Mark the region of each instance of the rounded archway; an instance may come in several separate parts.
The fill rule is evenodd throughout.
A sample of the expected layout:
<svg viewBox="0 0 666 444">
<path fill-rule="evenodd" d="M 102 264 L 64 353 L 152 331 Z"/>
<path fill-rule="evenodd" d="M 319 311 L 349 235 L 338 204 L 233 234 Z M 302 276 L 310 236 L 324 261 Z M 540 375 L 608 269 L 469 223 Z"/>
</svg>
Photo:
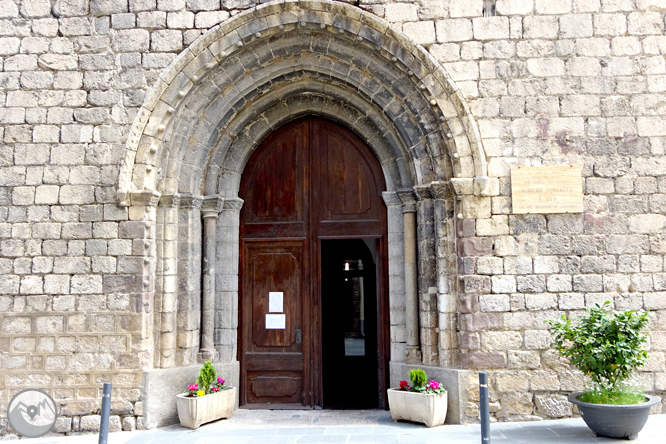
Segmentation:
<svg viewBox="0 0 666 444">
<path fill-rule="evenodd" d="M 469 192 L 472 178 L 486 175 L 486 162 L 476 124 L 462 95 L 441 66 L 418 44 L 382 20 L 346 3 L 324 1 L 273 1 L 233 17 L 208 31 L 178 56 L 158 78 L 137 115 L 129 135 L 118 184 L 119 205 L 130 206 L 130 217 L 156 227 L 148 231 L 155 241 L 146 247 L 142 279 L 146 311 L 143 330 L 154 346 L 153 367 L 160 368 L 182 367 L 210 357 L 224 363 L 237 365 L 239 246 L 239 213 L 244 201 L 237 196 L 246 164 L 259 144 L 279 127 L 304 115 L 317 116 L 334 121 L 358 135 L 379 160 L 386 182 L 388 233 L 388 290 L 392 316 L 391 356 L 403 361 L 407 350 L 419 341 L 418 297 L 434 301 L 435 316 L 428 318 L 428 355 L 427 362 L 438 362 L 437 288 L 448 288 L 439 285 L 437 269 L 448 264 L 455 253 L 454 241 L 436 236 L 452 237 L 453 229 L 436 231 L 435 223 L 452 225 L 453 201 L 448 181 L 453 178 L 463 179 Z M 455 309 L 450 309 L 446 323 L 455 335 Z M 416 231 L 417 212 L 425 229 Z M 435 251 L 438 241 L 448 251 Z"/>
</svg>

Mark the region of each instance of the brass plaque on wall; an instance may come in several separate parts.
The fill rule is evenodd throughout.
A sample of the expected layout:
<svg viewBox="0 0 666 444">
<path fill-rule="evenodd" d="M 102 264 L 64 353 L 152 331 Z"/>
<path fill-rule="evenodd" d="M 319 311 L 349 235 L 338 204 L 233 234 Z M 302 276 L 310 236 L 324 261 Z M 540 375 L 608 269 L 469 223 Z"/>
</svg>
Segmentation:
<svg viewBox="0 0 666 444">
<path fill-rule="evenodd" d="M 545 167 L 515 167 L 511 169 L 512 208 L 514 214 L 557 213 L 578 213 L 583 212 L 582 174 L 580 166 L 549 166 Z"/>
</svg>

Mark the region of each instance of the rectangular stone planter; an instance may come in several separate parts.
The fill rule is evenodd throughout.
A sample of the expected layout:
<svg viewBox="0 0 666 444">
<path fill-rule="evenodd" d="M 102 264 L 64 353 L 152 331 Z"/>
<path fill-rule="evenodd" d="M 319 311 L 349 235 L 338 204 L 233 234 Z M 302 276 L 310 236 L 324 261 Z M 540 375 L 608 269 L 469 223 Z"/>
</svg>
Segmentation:
<svg viewBox="0 0 666 444">
<path fill-rule="evenodd" d="M 216 393 L 194 398 L 188 397 L 184 394 L 177 394 L 177 409 L 180 422 L 183 427 L 195 429 L 205 423 L 224 418 L 229 418 L 234 410 L 236 390 L 235 386 Z"/>
<path fill-rule="evenodd" d="M 394 389 L 388 389 L 388 400 L 391 414 L 393 421 L 404 420 L 423 423 L 428 427 L 435 427 L 444 424 L 447 412 L 447 393 L 433 394 L 425 394 Z"/>
</svg>

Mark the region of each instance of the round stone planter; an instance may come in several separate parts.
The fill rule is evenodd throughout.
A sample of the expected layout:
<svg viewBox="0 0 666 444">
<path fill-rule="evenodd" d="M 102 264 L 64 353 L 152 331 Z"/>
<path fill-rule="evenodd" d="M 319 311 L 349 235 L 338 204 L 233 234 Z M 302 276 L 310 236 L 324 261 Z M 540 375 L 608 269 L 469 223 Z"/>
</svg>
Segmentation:
<svg viewBox="0 0 666 444">
<path fill-rule="evenodd" d="M 650 408 L 660 402 L 660 398 L 656 396 L 646 395 L 646 402 L 638 404 L 628 405 L 620 405 L 598 404 L 584 402 L 579 400 L 578 396 L 582 394 L 580 392 L 569 395 L 568 400 L 577 406 L 582 417 L 589 428 L 593 431 L 596 436 L 615 438 L 627 438 L 631 440 L 636 439 L 648 419 Z"/>
<path fill-rule="evenodd" d="M 433 394 L 425 394 L 394 389 L 387 389 L 390 410 L 393 421 L 404 420 L 423 423 L 428 427 L 435 427 L 444 424 L 447 412 L 447 406 L 448 400 L 447 393 Z"/>
<path fill-rule="evenodd" d="M 232 414 L 235 405 L 236 387 L 229 387 L 228 389 L 215 393 L 196 398 L 188 397 L 184 394 L 177 394 L 177 409 L 180 422 L 183 427 L 195 429 L 205 423 L 224 418 L 229 418 Z"/>
</svg>

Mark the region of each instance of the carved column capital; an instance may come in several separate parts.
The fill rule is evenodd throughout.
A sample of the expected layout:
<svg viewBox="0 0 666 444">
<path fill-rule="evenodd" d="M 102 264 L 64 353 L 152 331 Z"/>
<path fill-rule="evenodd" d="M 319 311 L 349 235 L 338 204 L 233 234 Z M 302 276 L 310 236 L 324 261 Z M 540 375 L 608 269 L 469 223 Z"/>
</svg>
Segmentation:
<svg viewBox="0 0 666 444">
<path fill-rule="evenodd" d="M 205 218 L 211 218 L 209 217 L 217 218 L 224 205 L 224 197 L 217 195 L 203 197 L 202 205 L 202 216 Z"/>
<path fill-rule="evenodd" d="M 184 194 L 180 196 L 180 203 L 179 207 L 185 209 L 196 209 L 200 210 L 202 206 L 202 197 L 198 196 L 195 196 L 191 194 Z"/>
<path fill-rule="evenodd" d="M 242 208 L 244 201 L 243 199 L 237 197 L 233 198 L 224 199 L 224 203 L 223 208 L 225 210 L 235 210 L 239 211 Z"/>
<path fill-rule="evenodd" d="M 404 190 L 396 192 L 403 206 L 403 213 L 416 212 L 416 204 L 417 200 L 416 196 L 414 192 L 410 190 Z"/>
<path fill-rule="evenodd" d="M 447 199 L 452 197 L 454 192 L 451 183 L 447 182 L 439 181 L 433 181 L 428 185 L 433 199 Z"/>
</svg>

